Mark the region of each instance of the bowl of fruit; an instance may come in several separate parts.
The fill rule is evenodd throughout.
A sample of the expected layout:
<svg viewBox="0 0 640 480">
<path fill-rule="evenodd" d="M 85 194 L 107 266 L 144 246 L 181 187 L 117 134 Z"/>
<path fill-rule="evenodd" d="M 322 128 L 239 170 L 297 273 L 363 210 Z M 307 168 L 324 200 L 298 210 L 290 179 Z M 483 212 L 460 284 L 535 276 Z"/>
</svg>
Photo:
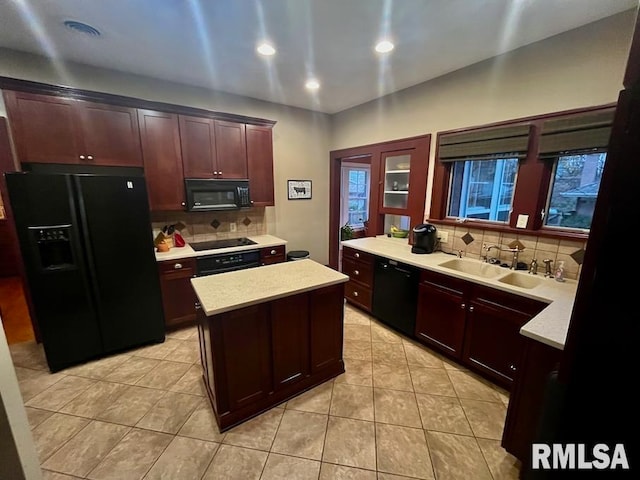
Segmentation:
<svg viewBox="0 0 640 480">
<path fill-rule="evenodd" d="M 393 224 L 390 229 L 390 233 L 392 237 L 397 238 L 404 238 L 408 237 L 409 233 L 409 231 L 407 230 L 401 229 L 397 227 Z"/>
</svg>

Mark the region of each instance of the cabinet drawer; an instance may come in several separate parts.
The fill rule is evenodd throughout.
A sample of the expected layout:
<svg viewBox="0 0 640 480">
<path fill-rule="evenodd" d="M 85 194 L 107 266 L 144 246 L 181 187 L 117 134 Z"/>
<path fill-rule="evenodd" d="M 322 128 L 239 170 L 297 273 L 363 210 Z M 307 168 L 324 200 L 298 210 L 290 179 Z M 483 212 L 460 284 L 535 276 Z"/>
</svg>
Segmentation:
<svg viewBox="0 0 640 480">
<path fill-rule="evenodd" d="M 485 305 L 489 307 L 497 307 L 512 310 L 516 313 L 520 312 L 529 316 L 535 316 L 547 306 L 546 303 L 514 294 L 491 288 L 478 285 L 474 285 L 472 289 L 471 300 Z"/>
<path fill-rule="evenodd" d="M 371 254 L 364 252 L 345 246 L 342 251 L 343 260 L 346 259 L 351 259 L 355 261 L 359 261 L 373 265 L 374 258 L 375 257 Z"/>
<path fill-rule="evenodd" d="M 345 286 L 345 296 L 347 299 L 349 301 L 360 306 L 368 311 L 371 311 L 372 301 L 372 290 L 357 283 L 352 281 L 348 281 Z"/>
<path fill-rule="evenodd" d="M 191 270 L 195 273 L 196 266 L 195 259 L 188 258 L 169 261 L 164 261 L 159 263 L 159 270 L 160 274 L 166 274 L 172 272 Z"/>
<path fill-rule="evenodd" d="M 452 294 L 463 295 L 467 292 L 471 285 L 471 283 L 461 279 L 451 276 L 427 270 L 422 270 L 420 280 L 422 285 L 430 285 L 439 288 Z"/>
<path fill-rule="evenodd" d="M 373 286 L 373 268 L 371 264 L 362 262 L 357 262 L 345 257 L 342 264 L 342 272 L 347 275 L 353 280 L 358 282 L 370 288 Z"/>
<path fill-rule="evenodd" d="M 279 256 L 284 258 L 285 254 L 285 245 L 280 245 L 278 246 L 263 248 L 260 251 L 260 257 L 262 261 L 266 260 L 272 257 L 279 257 Z"/>
</svg>

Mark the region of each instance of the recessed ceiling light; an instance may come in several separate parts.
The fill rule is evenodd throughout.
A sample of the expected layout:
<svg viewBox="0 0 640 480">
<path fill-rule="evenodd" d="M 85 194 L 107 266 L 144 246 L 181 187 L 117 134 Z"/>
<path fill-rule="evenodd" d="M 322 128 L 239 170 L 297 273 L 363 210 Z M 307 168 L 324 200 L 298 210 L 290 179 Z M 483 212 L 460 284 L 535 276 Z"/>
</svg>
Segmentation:
<svg viewBox="0 0 640 480">
<path fill-rule="evenodd" d="M 72 20 L 67 20 L 63 22 L 64 26 L 73 31 L 96 37 L 101 35 L 100 31 L 94 27 L 90 25 L 80 22 Z"/>
<path fill-rule="evenodd" d="M 270 44 L 268 43 L 261 43 L 257 48 L 257 52 L 265 56 L 271 56 L 275 54 L 276 52 L 275 48 Z"/>
<path fill-rule="evenodd" d="M 320 85 L 318 81 L 315 79 L 310 79 L 305 83 L 305 87 L 310 90 L 315 90 L 319 89 Z"/>
<path fill-rule="evenodd" d="M 391 41 L 385 40 L 384 40 L 375 45 L 375 50 L 379 53 L 387 53 L 393 50 L 394 49 L 394 45 Z"/>
</svg>

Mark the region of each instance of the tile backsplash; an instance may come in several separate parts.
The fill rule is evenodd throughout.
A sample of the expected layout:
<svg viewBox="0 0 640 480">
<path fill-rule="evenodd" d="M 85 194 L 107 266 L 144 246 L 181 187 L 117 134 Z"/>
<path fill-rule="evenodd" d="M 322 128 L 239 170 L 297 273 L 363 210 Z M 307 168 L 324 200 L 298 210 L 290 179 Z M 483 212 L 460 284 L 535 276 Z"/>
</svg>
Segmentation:
<svg viewBox="0 0 640 480">
<path fill-rule="evenodd" d="M 455 253 L 461 250 L 464 257 L 480 259 L 486 254 L 483 250 L 483 244 L 492 245 L 497 245 L 504 248 L 516 240 L 522 243 L 525 248 L 519 253 L 519 261 L 529 264 L 535 258 L 538 264 L 538 274 L 544 274 L 544 268 L 543 259 L 552 259 L 552 272 L 557 266 L 559 261 L 564 261 L 564 272 L 566 278 L 577 280 L 580 273 L 582 257 L 586 246 L 587 241 L 563 240 L 527 235 L 515 235 L 511 233 L 502 233 L 460 226 L 451 227 L 443 225 L 435 225 L 439 232 L 448 232 L 448 241 L 440 245 L 442 252 Z M 491 250 L 490 256 L 499 258 L 502 262 L 511 263 L 512 253 L 505 251 Z"/>
<path fill-rule="evenodd" d="M 264 207 L 256 207 L 248 209 L 227 211 L 197 212 L 151 212 L 153 237 L 155 238 L 165 225 L 182 223 L 186 226 L 179 232 L 184 239 L 188 243 L 266 234 L 267 230 Z M 236 231 L 232 232 L 230 227 L 233 222 L 236 226 Z"/>
</svg>

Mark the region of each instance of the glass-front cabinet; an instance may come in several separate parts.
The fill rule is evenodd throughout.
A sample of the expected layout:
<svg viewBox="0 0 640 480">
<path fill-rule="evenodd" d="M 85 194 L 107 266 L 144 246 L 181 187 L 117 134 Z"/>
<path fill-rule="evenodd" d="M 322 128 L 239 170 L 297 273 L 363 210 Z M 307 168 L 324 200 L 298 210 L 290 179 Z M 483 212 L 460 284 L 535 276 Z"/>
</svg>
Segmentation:
<svg viewBox="0 0 640 480">
<path fill-rule="evenodd" d="M 383 171 L 383 179 L 382 181 L 383 189 L 381 213 L 396 213 L 407 210 L 409 206 L 410 176 L 411 170 L 411 151 L 403 152 L 391 152 L 384 154 L 382 159 Z"/>
</svg>

